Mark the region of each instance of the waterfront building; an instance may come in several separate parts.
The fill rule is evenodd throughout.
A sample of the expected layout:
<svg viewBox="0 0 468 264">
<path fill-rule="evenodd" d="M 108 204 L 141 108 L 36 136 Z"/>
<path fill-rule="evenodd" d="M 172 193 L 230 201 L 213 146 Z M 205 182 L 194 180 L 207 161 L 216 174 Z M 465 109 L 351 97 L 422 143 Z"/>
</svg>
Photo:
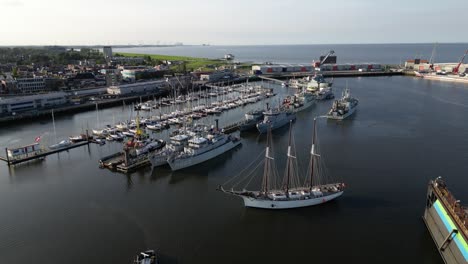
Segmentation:
<svg viewBox="0 0 468 264">
<path fill-rule="evenodd" d="M 313 67 L 310 65 L 294 64 L 276 65 L 270 64 L 266 64 L 264 65 L 253 65 L 252 68 L 252 72 L 255 74 L 268 74 L 283 73 L 304 72 L 308 72 L 312 71 Z"/>
<path fill-rule="evenodd" d="M 104 56 L 106 60 L 110 60 L 112 57 L 112 47 L 110 46 L 104 46 L 103 49 Z"/>
<path fill-rule="evenodd" d="M 256 65 L 252 66 L 252 74 L 278 74 L 293 73 L 310 72 L 315 68 L 311 66 L 313 65 L 293 64 L 276 65 L 271 64 L 267 64 L 263 65 Z M 368 71 L 381 71 L 383 68 L 381 64 L 375 63 L 355 63 L 337 64 L 333 64 L 328 63 L 320 65 L 320 71 L 355 71 L 359 70 Z"/>
<path fill-rule="evenodd" d="M 11 114 L 15 114 L 19 112 L 34 110 L 38 110 L 50 108 L 54 107 L 54 106 L 67 104 L 69 102 L 67 96 L 66 92 L 55 92 L 57 93 L 52 93 L 33 95 L 23 96 L 19 96 L 4 98 L 0 98 L 0 115 Z"/>
<path fill-rule="evenodd" d="M 164 86 L 165 84 L 165 80 L 157 80 L 159 81 L 137 82 L 139 83 L 126 84 L 108 87 L 107 89 L 107 93 L 113 95 L 128 95 L 134 93 L 134 94 L 149 93 L 155 93 L 159 91 L 160 87 Z"/>
<path fill-rule="evenodd" d="M 432 70 L 437 72 L 444 71 L 448 73 L 451 73 L 455 67 L 457 67 L 458 63 L 437 63 L 431 64 L 426 60 L 419 59 L 416 59 L 412 60 L 407 60 L 405 63 L 405 69 L 411 70 L 415 70 L 421 72 L 427 72 Z M 463 73 L 463 72 L 467 72 L 468 68 L 468 64 L 461 64 L 458 72 Z M 432 64 L 432 68 L 431 70 L 431 66 Z"/>
<path fill-rule="evenodd" d="M 17 78 L 16 81 L 16 85 L 20 92 L 25 93 L 38 93 L 47 91 L 45 79 L 41 77 L 37 78 Z"/>
</svg>

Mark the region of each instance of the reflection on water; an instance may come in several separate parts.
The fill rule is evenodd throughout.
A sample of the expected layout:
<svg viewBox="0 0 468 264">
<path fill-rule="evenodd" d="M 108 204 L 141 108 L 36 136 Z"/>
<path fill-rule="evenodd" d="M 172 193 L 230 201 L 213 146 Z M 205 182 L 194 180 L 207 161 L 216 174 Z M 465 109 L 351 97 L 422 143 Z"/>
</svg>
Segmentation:
<svg viewBox="0 0 468 264">
<path fill-rule="evenodd" d="M 266 136 L 253 131 L 242 133 L 242 146 L 200 165 L 174 172 L 167 166 L 152 169 L 148 167 L 127 175 L 98 168 L 98 159 L 121 150 L 121 144 L 110 142 L 102 146 L 94 144 L 49 156 L 43 161 L 35 161 L 8 168 L 4 163 L 0 165 L 0 263 L 30 263 L 32 255 L 37 263 L 131 263 L 135 254 L 148 248 L 158 249 L 165 263 L 195 263 L 244 262 L 279 263 L 310 260 L 311 247 L 316 262 L 361 262 L 367 258 L 360 253 L 364 248 L 372 253 L 373 261 L 382 263 L 443 263 L 420 219 L 423 211 L 427 180 L 442 174 L 459 200 L 467 200 L 468 178 L 462 176 L 468 169 L 468 128 L 466 108 L 450 103 L 468 101 L 468 88 L 459 84 L 442 84 L 403 77 L 387 78 L 335 79 L 334 84 L 335 93 L 339 95 L 346 82 L 360 102 L 358 110 L 351 119 L 340 122 L 320 120 L 318 127 L 321 151 L 329 173 L 344 180 L 347 186 L 345 194 L 337 200 L 320 206 L 284 211 L 269 211 L 244 208 L 242 200 L 216 191 L 218 186 L 237 174 L 264 151 Z M 327 113 L 332 101 L 322 101 L 312 108 L 298 114 L 293 126 L 299 166 L 303 168 L 308 165 L 313 117 Z M 0 131 L 0 147 L 31 143 L 39 133 L 52 132 L 51 123 L 45 119 L 32 123 L 2 127 Z M 96 123 L 95 110 L 56 119 L 58 138 L 78 134 L 82 129 L 93 128 Z M 274 151 L 279 173 L 285 170 L 288 127 L 273 131 Z M 99 110 L 102 125 L 129 118 L 129 111 L 117 107 Z M 222 125 L 242 119 L 244 111 L 262 106 L 258 104 L 206 119 L 208 124 L 218 117 Z M 151 136 L 168 139 L 169 130 Z M 293 91 L 276 85 L 279 95 Z M 279 238 L 296 243 L 275 243 Z M 404 236 L 405 247 L 396 249 Z"/>
</svg>

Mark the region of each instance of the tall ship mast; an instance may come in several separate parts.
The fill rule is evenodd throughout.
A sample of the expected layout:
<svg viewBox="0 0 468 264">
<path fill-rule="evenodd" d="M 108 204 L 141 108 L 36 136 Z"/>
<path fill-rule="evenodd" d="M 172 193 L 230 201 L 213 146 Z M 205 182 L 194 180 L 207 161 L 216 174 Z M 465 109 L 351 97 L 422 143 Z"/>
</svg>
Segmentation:
<svg viewBox="0 0 468 264">
<path fill-rule="evenodd" d="M 234 195 L 242 198 L 246 207 L 250 207 L 266 209 L 287 209 L 311 206 L 324 203 L 335 199 L 343 194 L 345 185 L 341 182 L 333 181 L 327 178 L 324 174 L 323 161 L 317 151 L 317 118 L 314 118 L 314 124 L 310 157 L 309 166 L 306 174 L 301 177 L 298 174 L 292 129 L 292 121 L 290 122 L 289 141 L 287 151 L 287 161 L 282 183 L 278 187 L 277 178 L 278 173 L 276 169 L 275 159 L 272 155 L 272 140 L 271 129 L 268 129 L 267 144 L 265 151 L 264 160 L 262 184 L 259 191 L 250 191 L 246 189 L 254 176 L 254 173 L 241 172 L 240 174 L 226 182 L 225 185 L 230 184 L 237 187 L 240 183 L 248 181 L 243 190 L 225 189 L 222 185 L 218 189 L 225 193 Z M 239 182 L 233 184 L 233 182 L 238 176 L 243 176 Z M 257 158 L 250 164 L 258 164 Z"/>
</svg>

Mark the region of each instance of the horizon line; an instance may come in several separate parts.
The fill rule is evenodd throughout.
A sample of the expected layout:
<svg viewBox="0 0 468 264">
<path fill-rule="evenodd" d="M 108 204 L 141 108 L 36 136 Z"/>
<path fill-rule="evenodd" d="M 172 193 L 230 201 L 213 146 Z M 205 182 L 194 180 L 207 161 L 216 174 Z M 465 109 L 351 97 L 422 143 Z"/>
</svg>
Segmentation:
<svg viewBox="0 0 468 264">
<path fill-rule="evenodd" d="M 410 44 L 410 45 L 421 44 L 468 44 L 468 42 L 387 42 L 375 43 L 370 42 L 366 43 L 308 43 L 284 44 L 278 43 L 280 44 L 212 44 L 208 43 L 194 44 L 149 44 L 86 44 L 28 44 L 6 45 L 0 45 L 0 47 L 48 47 L 52 46 L 61 47 L 66 47 L 81 46 L 85 47 L 106 46 L 136 46 L 134 47 L 143 46 L 159 46 L 163 47 L 168 46 L 172 47 L 175 46 L 225 46 L 295 46 L 318 45 L 387 45 Z"/>
</svg>

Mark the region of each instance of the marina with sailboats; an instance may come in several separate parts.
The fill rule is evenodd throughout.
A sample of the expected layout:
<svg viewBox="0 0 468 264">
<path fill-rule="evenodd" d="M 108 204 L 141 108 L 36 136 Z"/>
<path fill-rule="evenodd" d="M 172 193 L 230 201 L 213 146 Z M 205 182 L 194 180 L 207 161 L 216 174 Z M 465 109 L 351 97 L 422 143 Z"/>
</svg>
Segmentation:
<svg viewBox="0 0 468 264">
<path fill-rule="evenodd" d="M 416 78 L 400 77 L 332 78 L 323 72 L 303 80 L 303 86 L 296 88 L 293 81 L 265 81 L 176 88 L 161 96 L 143 96 L 134 102 L 120 103 L 109 109 L 96 102 L 89 111 L 70 115 L 58 114 L 50 110 L 46 117 L 29 124 L 10 124 L 0 131 L 0 140 L 8 149 L 4 155 L 22 162 L 13 164 L 1 163 L 3 186 L 15 186 L 26 198 L 16 198 L 19 205 L 42 209 L 36 222 L 56 236 L 62 235 L 52 231 L 59 225 L 52 216 L 61 208 L 72 208 L 63 212 L 63 234 L 101 250 L 101 243 L 111 243 L 123 253 L 108 253 L 109 258 L 117 254 L 119 259 L 142 252 L 139 261 L 152 257 L 149 251 L 143 249 L 154 248 L 158 259 L 165 264 L 173 256 L 178 256 L 186 263 L 216 263 L 220 259 L 209 254 L 216 248 L 220 256 L 238 262 L 274 251 L 284 250 L 289 259 L 294 251 L 308 251 L 309 245 L 264 244 L 265 240 L 272 241 L 281 236 L 289 240 L 312 225 L 323 227 L 306 234 L 324 238 L 311 243 L 317 248 L 317 261 L 323 262 L 338 249 L 347 257 L 336 256 L 339 261 L 355 260 L 356 248 L 347 248 L 350 243 L 359 248 L 370 248 L 382 256 L 379 263 L 414 262 L 427 258 L 426 263 L 440 263 L 439 249 L 433 246 L 451 232 L 438 222 L 438 230 L 442 233 L 433 239 L 420 220 L 424 210 L 425 184 L 434 171 L 442 170 L 457 198 L 464 200 L 464 179 L 454 177 L 463 161 L 466 142 L 464 135 L 466 128 L 461 116 L 466 95 L 461 85 L 431 84 Z M 20 209 L 11 207 L 5 212 L 3 233 L 12 240 L 43 241 L 43 233 L 29 229 L 20 221 L 13 225 L 9 216 L 20 213 Z M 389 245 L 406 239 L 410 249 L 390 253 L 375 244 L 375 236 L 386 236 Z M 12 237 L 7 227 L 18 225 L 29 231 L 27 237 Z M 346 232 L 351 234 L 333 248 L 323 241 Z M 449 168 L 439 166 L 441 155 L 450 157 Z M 453 234 L 447 249 L 456 248 L 457 239 Z M 325 120 L 333 115 L 344 116 L 340 122 Z M 8 190 L 2 189 L 4 203 L 11 200 Z M 245 238 L 261 246 L 254 248 L 247 247 Z M 440 127 L 428 124 L 435 119 L 443 121 Z M 35 217 L 32 212 L 21 210 L 26 217 Z M 53 244 L 67 253 L 73 249 Z M 382 114 L 381 109 L 391 109 L 391 115 Z M 433 142 L 433 138 L 444 138 L 445 143 Z M 264 256 L 266 261 L 277 263 L 277 259 Z M 434 217 L 434 207 L 426 210 Z M 238 257 L 231 255 L 234 251 L 243 253 Z M 460 213 L 462 207 L 455 206 L 453 210 Z M 449 213 L 451 203 L 443 208 Z M 421 144 L 429 139 L 434 144 Z M 457 145 L 449 151 L 447 145 Z"/>
</svg>

